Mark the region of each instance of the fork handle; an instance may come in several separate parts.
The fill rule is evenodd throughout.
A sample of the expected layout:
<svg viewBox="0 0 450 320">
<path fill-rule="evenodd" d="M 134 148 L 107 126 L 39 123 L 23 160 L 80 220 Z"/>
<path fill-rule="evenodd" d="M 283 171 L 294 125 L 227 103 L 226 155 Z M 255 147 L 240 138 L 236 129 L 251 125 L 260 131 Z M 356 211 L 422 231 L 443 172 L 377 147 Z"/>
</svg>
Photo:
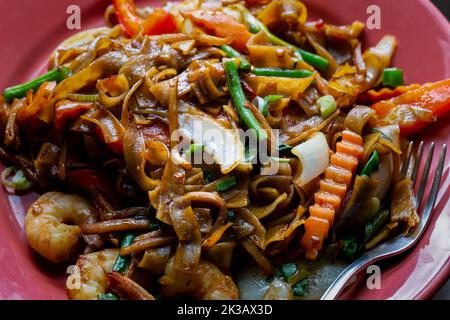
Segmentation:
<svg viewBox="0 0 450 320">
<path fill-rule="evenodd" d="M 333 282 L 324 294 L 322 295 L 321 300 L 334 300 L 350 283 L 352 276 L 356 275 L 364 269 L 373 263 L 375 261 L 364 253 L 362 256 L 351 264 L 345 269 L 341 273 Z"/>
</svg>

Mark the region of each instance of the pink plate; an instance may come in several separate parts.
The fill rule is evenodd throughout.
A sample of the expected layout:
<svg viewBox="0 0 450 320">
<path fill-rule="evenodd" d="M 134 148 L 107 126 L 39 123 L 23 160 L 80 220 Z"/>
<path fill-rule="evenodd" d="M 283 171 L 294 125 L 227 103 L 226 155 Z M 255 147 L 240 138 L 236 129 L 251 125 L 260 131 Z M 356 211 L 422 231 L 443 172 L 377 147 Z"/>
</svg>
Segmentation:
<svg viewBox="0 0 450 320">
<path fill-rule="evenodd" d="M 322 18 L 330 23 L 345 24 L 358 20 L 365 22 L 369 16 L 366 12 L 369 5 L 376 4 L 381 10 L 381 30 L 365 30 L 366 44 L 374 44 L 383 34 L 394 34 L 400 42 L 393 64 L 404 69 L 406 83 L 435 81 L 450 78 L 450 28 L 448 22 L 428 0 L 341 0 L 337 1 L 321 0 L 305 0 L 311 19 Z M 77 0 L 25 0 L 21 1 L 2 1 L 0 37 L 2 69 L 0 80 L 0 88 L 26 81 L 41 73 L 46 67 L 47 59 L 56 45 L 69 36 L 75 34 L 76 30 L 67 30 L 66 23 L 68 6 L 75 4 L 81 8 L 82 29 L 101 26 L 103 13 L 110 0 Z M 346 299 L 426 299 L 432 296 L 450 275 L 449 255 L 450 251 L 450 184 L 449 169 L 447 164 L 440 188 L 433 220 L 421 241 L 412 251 L 381 265 L 382 271 L 381 290 L 368 290 L 362 280 L 344 293 Z M 31 251 L 27 245 L 23 229 L 25 212 L 35 195 L 21 196 L 9 195 L 1 188 L 0 198 L 0 299 L 65 299 L 64 283 L 65 267 L 51 265 Z M 425 131 L 422 138 L 427 142 L 436 141 L 438 151 L 442 143 L 450 143 L 450 125 L 446 125 L 449 116 Z"/>
</svg>

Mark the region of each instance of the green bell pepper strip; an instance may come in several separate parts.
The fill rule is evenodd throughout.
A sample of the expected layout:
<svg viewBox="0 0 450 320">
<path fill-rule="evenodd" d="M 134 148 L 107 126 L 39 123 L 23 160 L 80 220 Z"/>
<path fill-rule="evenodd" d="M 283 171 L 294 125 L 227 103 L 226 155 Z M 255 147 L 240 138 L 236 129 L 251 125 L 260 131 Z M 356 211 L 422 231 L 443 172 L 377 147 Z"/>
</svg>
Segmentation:
<svg viewBox="0 0 450 320">
<path fill-rule="evenodd" d="M 123 273 L 126 269 L 128 265 L 130 259 L 129 255 L 125 256 L 121 256 L 119 255 L 113 267 L 113 271 Z M 133 233 L 128 233 L 122 238 L 121 248 L 129 246 L 133 243 L 135 236 Z"/>
<path fill-rule="evenodd" d="M 238 58 L 240 62 L 239 67 L 239 69 L 246 73 L 251 71 L 252 66 L 251 65 L 240 53 L 230 46 L 228 45 L 222 45 L 224 46 L 219 46 L 220 49 L 226 53 L 228 57 L 233 58 Z"/>
<path fill-rule="evenodd" d="M 312 71 L 308 70 L 291 70 L 287 69 L 271 68 L 256 68 L 252 70 L 252 73 L 258 76 L 284 77 L 291 78 L 303 78 L 308 77 L 314 74 Z"/>
<path fill-rule="evenodd" d="M 297 47 L 283 40 L 270 32 L 266 26 L 249 12 L 248 9 L 241 5 L 238 5 L 239 10 L 243 13 L 244 19 L 246 22 L 250 32 L 256 33 L 262 30 L 266 34 L 270 41 L 274 44 L 285 46 L 292 48 L 296 53 L 296 57 L 301 60 L 303 60 L 320 71 L 326 71 L 329 66 L 329 61 L 324 58 L 320 56 L 304 50 Z"/>
<path fill-rule="evenodd" d="M 251 111 L 245 107 L 246 99 L 245 95 L 241 86 L 238 72 L 237 67 L 235 61 L 231 60 L 228 60 L 224 62 L 227 81 L 227 84 L 233 104 L 235 107 L 240 118 L 248 128 L 255 130 L 256 134 L 259 139 L 267 139 L 267 135 Z"/>
<path fill-rule="evenodd" d="M 374 150 L 368 161 L 362 171 L 360 175 L 362 176 L 364 175 L 369 176 L 373 173 L 377 171 L 378 171 L 380 163 L 379 160 L 379 155 L 377 151 L 375 150 Z"/>
<path fill-rule="evenodd" d="M 29 90 L 37 91 L 41 85 L 45 82 L 53 81 L 60 82 L 69 76 L 71 72 L 69 68 L 65 67 L 61 67 L 61 68 L 50 71 L 33 80 L 26 83 L 7 88 L 4 90 L 3 95 L 6 101 L 9 102 L 16 98 L 24 98 Z"/>
</svg>

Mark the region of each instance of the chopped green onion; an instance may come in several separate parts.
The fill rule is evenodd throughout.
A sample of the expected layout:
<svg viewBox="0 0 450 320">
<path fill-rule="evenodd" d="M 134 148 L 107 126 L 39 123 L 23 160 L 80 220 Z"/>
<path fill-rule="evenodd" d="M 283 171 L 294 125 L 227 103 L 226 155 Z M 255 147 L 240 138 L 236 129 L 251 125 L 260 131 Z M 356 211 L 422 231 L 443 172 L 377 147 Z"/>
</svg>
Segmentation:
<svg viewBox="0 0 450 320">
<path fill-rule="evenodd" d="M 325 96 L 320 97 L 316 102 L 320 109 L 321 114 L 322 118 L 327 118 L 333 114 L 337 108 L 336 102 L 333 96 L 329 95 L 325 95 Z"/>
<path fill-rule="evenodd" d="M 256 96 L 253 100 L 252 102 L 264 116 L 267 116 L 268 114 L 268 104 L 264 99 L 259 96 Z"/>
<path fill-rule="evenodd" d="M 227 211 L 227 218 L 228 222 L 230 222 L 234 220 L 235 218 L 235 214 L 233 210 L 229 209 Z"/>
<path fill-rule="evenodd" d="M 292 48 L 296 53 L 296 57 L 301 60 L 303 60 L 320 71 L 326 71 L 329 66 L 329 61 L 322 57 L 299 48 L 285 41 L 271 33 L 265 25 L 250 13 L 248 9 L 241 5 L 238 5 L 239 10 L 243 13 L 244 19 L 250 32 L 252 33 L 256 33 L 262 30 L 266 34 L 270 41 L 274 44 L 285 46 Z"/>
<path fill-rule="evenodd" d="M 403 77 L 403 70 L 398 68 L 385 68 L 383 71 L 383 85 L 386 86 L 392 87 L 396 87 L 400 86 L 404 84 Z"/>
<path fill-rule="evenodd" d="M 129 263 L 130 257 L 129 255 L 125 256 L 118 256 L 118 257 L 113 267 L 113 271 L 123 273 L 126 269 Z M 129 246 L 133 243 L 135 236 L 133 233 L 128 233 L 122 238 L 121 248 Z"/>
<path fill-rule="evenodd" d="M 202 144 L 191 144 L 189 147 L 189 148 L 187 152 L 192 153 L 197 153 L 195 152 L 203 151 L 204 147 Z"/>
<path fill-rule="evenodd" d="M 148 231 L 153 231 L 161 228 L 161 226 L 159 222 L 156 218 L 150 218 L 149 224 L 149 228 L 150 230 Z"/>
<path fill-rule="evenodd" d="M 7 187 L 17 190 L 21 191 L 26 190 L 32 187 L 33 183 L 26 177 L 23 171 L 18 169 L 15 167 L 6 167 L 2 173 L 1 177 L 1 181 L 4 186 Z M 11 180 L 8 179 L 12 176 Z"/>
<path fill-rule="evenodd" d="M 283 98 L 283 96 L 281 95 L 268 95 L 263 98 L 256 96 L 252 102 L 258 109 L 265 118 L 269 115 L 269 104 L 277 101 Z"/>
<path fill-rule="evenodd" d="M 292 262 L 290 262 L 281 265 L 281 269 L 283 277 L 286 282 L 290 282 L 289 281 L 293 275 L 294 276 L 297 272 L 297 267 L 296 263 Z"/>
<path fill-rule="evenodd" d="M 272 68 L 256 68 L 252 70 L 252 73 L 258 76 L 280 77 L 295 78 L 304 78 L 313 75 L 313 72 L 309 70 L 301 70 L 303 69 L 295 70 L 286 69 Z"/>
<path fill-rule="evenodd" d="M 231 176 L 227 177 L 218 183 L 216 187 L 216 191 L 221 192 L 225 191 L 229 189 L 233 186 L 236 185 L 236 179 L 234 176 Z"/>
<path fill-rule="evenodd" d="M 184 158 L 189 159 L 190 159 L 191 155 L 196 154 L 194 153 L 200 152 L 204 150 L 204 146 L 201 144 L 192 144 L 188 147 L 190 148 L 186 150 L 184 154 Z"/>
<path fill-rule="evenodd" d="M 202 169 L 204 180 L 206 184 L 208 184 L 214 181 L 215 179 L 213 175 L 209 172 L 210 171 L 206 169 Z"/>
<path fill-rule="evenodd" d="M 270 103 L 272 103 L 280 100 L 284 97 L 281 95 L 269 95 L 264 98 L 265 99 Z"/>
<path fill-rule="evenodd" d="M 151 204 L 148 209 L 148 213 L 147 213 L 149 216 L 153 217 L 155 216 L 157 212 L 156 208 L 154 208 Z"/>
<path fill-rule="evenodd" d="M 119 300 L 119 297 L 112 293 L 105 293 L 103 294 L 99 294 L 98 296 L 98 300 Z"/>
<path fill-rule="evenodd" d="M 298 282 L 292 287 L 294 296 L 300 297 L 304 297 L 308 296 L 309 292 L 309 281 L 306 277 Z"/>
<path fill-rule="evenodd" d="M 245 95 L 241 86 L 236 64 L 233 60 L 230 59 L 224 62 L 226 74 L 227 81 L 227 85 L 230 93 L 233 104 L 235 107 L 240 118 L 245 124 L 249 128 L 255 130 L 256 134 L 259 139 L 267 139 L 267 135 L 253 114 L 249 109 L 245 107 L 246 99 Z"/>
<path fill-rule="evenodd" d="M 97 94 L 93 94 L 91 95 L 85 94 L 69 93 L 67 97 L 71 100 L 77 102 L 95 102 L 99 100 L 99 95 Z"/>
<path fill-rule="evenodd" d="M 25 97 L 28 91 L 31 90 L 36 91 L 44 82 L 49 81 L 54 81 L 59 82 L 63 80 L 69 76 L 71 72 L 69 68 L 65 67 L 61 67 L 60 69 L 56 69 L 48 72 L 41 76 L 29 82 L 11 87 L 5 89 L 3 93 L 4 98 L 8 102 L 12 101 L 15 98 L 21 98 Z"/>
<path fill-rule="evenodd" d="M 352 237 L 345 239 L 342 240 L 343 244 L 343 246 L 342 251 L 345 256 L 349 258 L 353 258 L 354 256 L 358 251 L 360 247 L 358 236 L 352 236 Z"/>
<path fill-rule="evenodd" d="M 282 144 L 278 146 L 278 150 L 281 155 L 281 153 L 290 152 L 293 148 L 294 147 L 285 144 Z"/>
<path fill-rule="evenodd" d="M 238 58 L 240 62 L 239 65 L 239 69 L 243 71 L 244 72 L 250 72 L 252 66 L 251 65 L 241 54 L 230 46 L 228 45 L 222 45 L 224 46 L 220 46 L 219 48 L 226 53 L 228 57 L 233 58 Z"/>
<path fill-rule="evenodd" d="M 281 158 L 272 156 L 271 159 L 278 162 L 283 163 L 289 163 L 291 159 L 287 158 Z"/>
<path fill-rule="evenodd" d="M 369 176 L 373 173 L 379 170 L 379 155 L 377 151 L 375 150 L 374 150 L 368 161 L 362 171 L 360 175 L 362 176 L 365 175 Z"/>
<path fill-rule="evenodd" d="M 245 162 L 250 163 L 257 157 L 258 153 L 258 152 L 257 148 L 248 148 L 248 146 L 246 146 L 245 151 L 245 156 L 244 158 Z"/>
</svg>

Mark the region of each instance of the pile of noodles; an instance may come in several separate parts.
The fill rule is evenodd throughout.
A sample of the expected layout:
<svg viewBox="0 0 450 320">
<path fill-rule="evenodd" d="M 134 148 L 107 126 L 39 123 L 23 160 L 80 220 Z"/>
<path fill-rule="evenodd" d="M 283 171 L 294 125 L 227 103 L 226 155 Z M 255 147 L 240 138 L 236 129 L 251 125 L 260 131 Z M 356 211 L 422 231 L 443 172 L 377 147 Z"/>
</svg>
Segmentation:
<svg viewBox="0 0 450 320">
<path fill-rule="evenodd" d="M 230 39 L 209 35 L 181 13 L 198 8 L 211 8 L 232 14 L 237 1 L 207 2 L 193 0 L 170 5 L 168 9 L 176 18 L 179 33 L 150 36 L 137 34 L 130 39 L 116 20 L 112 6 L 105 13 L 107 26 L 83 32 L 61 44 L 51 56 L 50 69 L 67 66 L 72 75 L 60 83 L 46 83 L 36 92 L 2 105 L 0 116 L 3 139 L 0 149 L 1 160 L 17 165 L 34 184 L 37 191 L 58 190 L 83 194 L 93 202 L 98 211 L 97 220 L 81 227 L 85 235 L 100 235 L 104 242 L 94 250 L 119 246 L 123 232 L 132 231 L 138 235 L 130 247 L 122 248 L 121 254 L 131 255 L 131 262 L 125 274 L 154 294 L 160 290 L 160 282 L 169 283 L 164 268 L 173 256 L 173 268 L 188 276 L 195 276 L 199 261 L 206 260 L 218 267 L 225 275 L 232 275 L 241 268 L 240 261 L 253 261 L 268 275 L 273 274 L 276 267 L 302 255 L 300 240 L 304 232 L 303 224 L 308 215 L 307 209 L 314 201 L 312 194 L 318 190 L 319 176 L 304 184 L 298 178 L 303 169 L 299 159 L 290 154 L 284 155 L 275 175 L 263 175 L 261 165 L 246 162 L 246 151 L 237 145 L 219 145 L 241 155 L 229 164 L 191 164 L 171 140 L 171 133 L 197 120 L 223 130 L 243 128 L 231 101 L 222 61 L 226 54 L 218 46 L 230 44 Z M 389 65 L 397 41 L 391 36 L 384 36 L 377 46 L 363 50 L 360 38 L 365 25 L 359 22 L 344 26 L 336 26 L 319 21 L 308 23 L 305 5 L 293 0 L 276 0 L 267 5 L 251 6 L 251 12 L 279 36 L 328 60 L 328 71 L 298 79 L 243 75 L 241 83 L 249 98 L 274 94 L 283 95 L 282 99 L 269 105 L 269 114 L 265 118 L 255 106 L 249 106 L 265 131 L 280 130 L 279 143 L 295 147 L 318 131 L 324 133 L 332 152 L 345 127 L 364 137 L 364 164 L 374 149 L 380 153 L 382 168 L 377 187 L 356 199 L 350 195 L 367 186 L 353 185 L 340 211 L 350 210 L 361 203 L 366 203 L 375 193 L 382 201 L 391 185 L 399 181 L 399 167 L 405 142 L 400 139 L 398 126 L 387 126 L 372 130 L 377 125 L 373 109 L 357 104 L 358 96 L 379 84 L 382 70 Z M 252 35 L 248 43 L 247 59 L 257 68 L 312 68 L 304 62 L 298 62 L 290 48 L 271 44 L 263 32 Z M 324 120 L 315 102 L 323 95 L 333 95 L 337 103 L 337 112 Z M 217 186 L 231 175 L 235 177 L 237 183 L 225 191 L 217 191 Z M 340 247 L 335 229 L 326 240 L 331 247 Z M 58 111 L 75 106 L 74 111 L 63 118 L 58 118 Z M 409 218 L 392 214 L 390 225 Z M 389 234 L 384 229 L 377 242 Z M 138 12 L 145 17 L 147 10 Z M 94 251 L 88 246 L 84 252 Z"/>
</svg>

